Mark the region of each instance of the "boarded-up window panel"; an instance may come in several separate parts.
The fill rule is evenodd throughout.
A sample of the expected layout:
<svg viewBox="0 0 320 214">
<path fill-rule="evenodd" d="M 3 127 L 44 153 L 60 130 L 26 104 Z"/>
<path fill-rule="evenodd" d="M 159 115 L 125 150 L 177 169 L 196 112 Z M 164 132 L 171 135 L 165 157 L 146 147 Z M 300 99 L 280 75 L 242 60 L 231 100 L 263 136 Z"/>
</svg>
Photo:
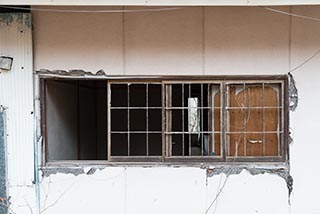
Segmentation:
<svg viewBox="0 0 320 214">
<path fill-rule="evenodd" d="M 239 85 L 235 86 L 230 86 L 229 93 L 229 106 L 232 107 L 229 111 L 230 150 L 228 155 L 232 156 L 278 156 L 278 143 L 279 138 L 277 133 L 268 133 L 271 132 L 277 132 L 279 116 L 279 108 L 268 108 L 271 107 L 278 107 L 279 105 L 277 90 L 272 87 L 264 87 L 261 85 Z"/>
<path fill-rule="evenodd" d="M 244 106 L 244 93 L 240 93 L 244 90 L 242 85 L 234 85 L 229 87 L 229 107 L 233 107 L 229 110 L 229 125 L 228 123 L 230 135 L 229 136 L 229 155 L 232 156 L 244 156 L 244 144 L 243 140 L 244 138 L 244 134 L 242 133 L 244 130 L 244 119 L 245 113 L 243 109 L 240 109 L 240 107 Z"/>
<path fill-rule="evenodd" d="M 264 116 L 265 116 L 265 120 L 264 124 L 266 133 L 267 132 L 275 132 L 279 129 L 281 132 L 281 124 L 279 123 L 281 115 L 280 112 L 281 112 L 279 108 L 267 108 L 269 109 L 265 109 Z M 272 133 L 268 134 L 265 134 L 265 156 L 277 156 L 279 152 L 278 150 L 279 148 L 278 144 L 280 144 L 280 142 L 281 136 L 276 133 Z M 279 93 L 280 87 L 266 86 L 264 90 L 265 98 L 265 106 L 275 107 L 279 107 L 280 105 Z"/>
</svg>

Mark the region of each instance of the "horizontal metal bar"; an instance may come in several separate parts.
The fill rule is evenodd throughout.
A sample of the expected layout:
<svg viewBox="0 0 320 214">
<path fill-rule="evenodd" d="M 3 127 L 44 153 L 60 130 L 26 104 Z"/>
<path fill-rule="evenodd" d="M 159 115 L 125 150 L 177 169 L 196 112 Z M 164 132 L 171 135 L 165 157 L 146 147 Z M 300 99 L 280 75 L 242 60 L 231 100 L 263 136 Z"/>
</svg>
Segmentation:
<svg viewBox="0 0 320 214">
<path fill-rule="evenodd" d="M 207 110 L 212 109 L 222 109 L 222 107 L 165 107 L 166 110 L 184 109 L 188 110 L 189 109 L 209 109 Z"/>
<path fill-rule="evenodd" d="M 260 131 L 262 132 L 254 131 L 244 131 L 234 132 L 226 131 L 226 134 L 242 134 L 247 133 L 251 134 L 249 133 L 256 134 L 264 134 L 262 133 L 269 134 L 281 134 L 284 132 L 280 131 L 262 131 L 264 132 Z"/>
<path fill-rule="evenodd" d="M 142 110 L 149 109 L 156 109 L 160 110 L 163 108 L 161 107 L 110 107 L 111 110 L 115 109 L 116 110 L 129 110 L 127 109 L 132 110 L 139 109 L 137 110 L 142 109 Z"/>
<path fill-rule="evenodd" d="M 226 156 L 226 162 L 278 162 L 283 161 L 284 158 L 281 156 L 259 156 L 241 157 L 237 156 L 239 157 L 228 156 L 227 158 Z"/>
<path fill-rule="evenodd" d="M 226 85 L 228 86 L 233 84 L 238 85 L 243 85 L 244 83 L 249 84 L 263 84 L 261 83 L 268 84 L 272 84 L 283 83 L 283 80 L 232 80 L 230 81 L 226 81 Z M 251 85 L 247 86 L 250 87 L 250 86 Z"/>
<path fill-rule="evenodd" d="M 214 132 L 210 131 L 202 131 L 198 132 L 166 132 L 164 133 L 169 135 L 172 134 L 195 134 L 195 135 L 203 133 L 201 134 L 210 134 L 215 133 L 222 134 L 222 131 L 219 132 L 215 131 Z"/>
<path fill-rule="evenodd" d="M 112 131 L 109 133 L 114 134 L 129 134 L 127 133 L 134 134 L 148 134 L 146 133 L 153 134 L 162 134 L 162 131 Z"/>
<path fill-rule="evenodd" d="M 111 156 L 110 158 L 110 162 L 142 162 L 161 162 L 162 158 L 161 156 Z"/>
<path fill-rule="evenodd" d="M 191 162 L 189 161 L 196 162 L 221 162 L 223 161 L 223 157 L 221 156 L 202 156 L 204 157 L 198 156 L 170 156 L 172 157 L 167 157 L 166 156 L 165 161 L 172 162 Z"/>
<path fill-rule="evenodd" d="M 265 109 L 281 109 L 284 107 L 278 106 L 273 106 L 275 107 L 270 106 L 260 107 L 261 106 L 255 107 L 251 107 L 253 106 L 247 107 L 249 106 L 237 107 L 230 107 L 228 106 L 224 109 L 229 110 L 234 110 L 249 109 L 262 109 L 260 110 Z"/>
</svg>

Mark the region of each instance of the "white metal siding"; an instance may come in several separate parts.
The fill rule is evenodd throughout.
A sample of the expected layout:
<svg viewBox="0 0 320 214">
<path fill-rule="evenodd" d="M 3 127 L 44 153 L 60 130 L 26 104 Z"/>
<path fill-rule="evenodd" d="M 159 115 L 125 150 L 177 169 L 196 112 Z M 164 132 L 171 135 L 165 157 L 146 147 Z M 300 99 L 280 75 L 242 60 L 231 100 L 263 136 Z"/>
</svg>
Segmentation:
<svg viewBox="0 0 320 214">
<path fill-rule="evenodd" d="M 13 14 L 5 13 L 0 15 L 0 55 L 9 56 L 14 57 L 12 71 L 2 71 L 0 74 L 0 105 L 7 107 L 7 130 L 8 160 L 8 177 L 10 186 L 31 185 L 33 177 L 33 89 L 33 85 L 32 72 L 33 68 L 32 61 L 32 43 L 31 18 L 31 14 Z"/>
</svg>

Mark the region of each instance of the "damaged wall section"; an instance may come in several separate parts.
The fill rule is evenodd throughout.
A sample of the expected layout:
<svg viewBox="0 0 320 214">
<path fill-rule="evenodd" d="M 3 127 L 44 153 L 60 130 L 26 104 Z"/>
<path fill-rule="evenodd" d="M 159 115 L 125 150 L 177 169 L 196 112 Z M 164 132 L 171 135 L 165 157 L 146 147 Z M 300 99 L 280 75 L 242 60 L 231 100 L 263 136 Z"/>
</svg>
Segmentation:
<svg viewBox="0 0 320 214">
<path fill-rule="evenodd" d="M 7 213 L 8 200 L 7 199 L 7 170 L 6 151 L 6 147 L 5 142 L 6 144 L 5 137 L 5 115 L 4 110 L 1 105 L 0 108 L 0 213 Z"/>
</svg>

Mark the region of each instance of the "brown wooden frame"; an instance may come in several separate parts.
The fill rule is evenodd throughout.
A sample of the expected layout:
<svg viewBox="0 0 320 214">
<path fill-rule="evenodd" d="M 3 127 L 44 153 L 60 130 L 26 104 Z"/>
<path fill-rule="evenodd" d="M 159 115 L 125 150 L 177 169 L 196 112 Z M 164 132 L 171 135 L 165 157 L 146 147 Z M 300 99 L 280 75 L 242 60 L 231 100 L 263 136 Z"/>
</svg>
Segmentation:
<svg viewBox="0 0 320 214">
<path fill-rule="evenodd" d="M 161 82 L 162 86 L 162 115 L 166 114 L 164 109 L 165 105 L 165 95 L 164 84 L 167 82 L 182 83 L 191 82 L 201 82 L 206 83 L 212 81 L 216 81 L 224 83 L 226 81 L 245 82 L 268 81 L 279 81 L 283 83 L 282 92 L 283 112 L 281 120 L 283 124 L 283 130 L 281 150 L 281 157 L 255 157 L 251 158 L 245 157 L 229 158 L 225 156 L 226 152 L 226 147 L 225 142 L 222 142 L 223 155 L 223 159 L 218 159 L 202 157 L 168 157 L 167 150 L 167 143 L 165 138 L 164 129 L 166 117 L 162 116 L 162 146 L 163 148 L 162 157 L 158 158 L 150 157 L 114 157 L 110 158 L 111 152 L 109 144 L 111 144 L 109 131 L 110 123 L 109 107 L 108 109 L 107 118 L 108 135 L 107 133 L 108 161 L 101 161 L 106 164 L 111 162 L 118 163 L 157 163 L 170 164 L 175 165 L 180 163 L 182 164 L 195 163 L 193 164 L 202 163 L 233 163 L 243 163 L 262 162 L 266 163 L 271 162 L 283 163 L 289 161 L 289 149 L 288 145 L 289 133 L 289 111 L 288 88 L 288 79 L 287 75 L 243 75 L 239 76 L 108 76 L 101 78 L 107 80 L 108 88 L 109 89 L 109 83 L 116 82 Z M 40 75 L 40 95 L 41 117 L 41 133 L 43 137 L 42 152 L 43 150 L 43 163 L 48 163 L 47 154 L 47 136 L 46 103 L 46 98 L 45 89 L 46 79 L 66 79 L 66 76 L 56 77 Z M 93 80 L 101 80 L 100 78 L 73 77 L 69 79 L 80 80 L 88 79 Z M 223 93 L 223 102 L 225 107 L 225 90 Z M 107 91 L 108 100 L 110 100 L 110 90 Z M 76 160 L 72 162 L 84 162 Z"/>
</svg>

